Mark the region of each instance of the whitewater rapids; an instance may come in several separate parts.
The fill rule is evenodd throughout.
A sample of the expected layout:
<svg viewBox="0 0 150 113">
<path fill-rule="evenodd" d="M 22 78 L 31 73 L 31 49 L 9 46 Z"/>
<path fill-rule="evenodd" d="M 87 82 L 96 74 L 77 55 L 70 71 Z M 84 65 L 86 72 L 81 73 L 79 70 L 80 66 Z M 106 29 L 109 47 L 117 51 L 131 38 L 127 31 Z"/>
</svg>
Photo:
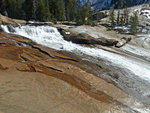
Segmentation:
<svg viewBox="0 0 150 113">
<path fill-rule="evenodd" d="M 119 54 L 112 53 L 101 49 L 95 48 L 84 47 L 80 45 L 74 44 L 71 42 L 66 41 L 64 40 L 62 35 L 60 34 L 56 28 L 48 26 L 30 26 L 28 25 L 16 27 L 12 27 L 13 30 L 10 30 L 7 25 L 1 25 L 1 29 L 2 28 L 4 32 L 9 33 L 20 35 L 28 38 L 34 41 L 39 44 L 52 48 L 58 50 L 63 50 L 76 53 L 81 53 L 89 55 L 96 58 L 100 58 L 110 62 L 114 65 L 128 70 L 129 71 L 140 78 L 149 82 L 150 82 L 150 63 L 148 62 L 141 61 L 130 57 L 118 55 Z"/>
</svg>

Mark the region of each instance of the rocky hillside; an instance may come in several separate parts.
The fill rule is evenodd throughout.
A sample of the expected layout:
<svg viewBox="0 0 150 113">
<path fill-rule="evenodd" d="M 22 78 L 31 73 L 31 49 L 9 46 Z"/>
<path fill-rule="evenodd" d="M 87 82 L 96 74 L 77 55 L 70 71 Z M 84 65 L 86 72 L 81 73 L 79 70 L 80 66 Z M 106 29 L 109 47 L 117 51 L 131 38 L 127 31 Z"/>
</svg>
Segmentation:
<svg viewBox="0 0 150 113">
<path fill-rule="evenodd" d="M 131 7 L 129 7 L 127 8 L 128 12 L 129 12 L 129 17 L 133 16 L 135 12 L 136 14 L 137 12 L 139 25 L 140 27 L 142 26 L 144 28 L 149 29 L 148 27 L 150 24 L 150 4 L 148 3 L 146 3 L 144 4 Z M 110 23 L 110 19 L 109 17 L 111 10 L 102 10 L 104 11 L 97 12 L 98 17 L 99 15 L 98 19 L 100 23 L 101 24 L 105 24 L 103 25 L 108 24 Z M 120 11 L 120 14 L 124 14 L 125 9 L 126 10 L 125 8 L 123 9 L 118 9 L 114 10 L 115 19 L 117 20 L 118 11 Z"/>
<path fill-rule="evenodd" d="M 112 9 L 113 7 L 117 7 L 120 1 L 118 0 L 91 0 L 92 7 L 97 10 L 106 9 L 104 10 L 108 9 Z M 123 5 L 127 4 L 129 7 L 142 4 L 147 2 L 150 0 L 122 0 L 122 5 Z"/>
</svg>

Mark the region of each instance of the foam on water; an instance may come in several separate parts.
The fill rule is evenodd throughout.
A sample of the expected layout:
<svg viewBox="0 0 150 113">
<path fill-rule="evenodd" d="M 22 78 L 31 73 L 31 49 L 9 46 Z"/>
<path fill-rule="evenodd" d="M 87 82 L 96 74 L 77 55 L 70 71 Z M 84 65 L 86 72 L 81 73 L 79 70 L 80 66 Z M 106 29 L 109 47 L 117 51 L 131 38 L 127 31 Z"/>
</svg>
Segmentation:
<svg viewBox="0 0 150 113">
<path fill-rule="evenodd" d="M 12 28 L 14 29 L 14 32 L 10 32 L 10 31 L 6 25 L 1 25 L 1 27 L 5 32 L 10 33 L 16 34 L 27 37 L 32 40 L 38 43 L 39 44 L 52 48 L 58 50 L 63 50 L 73 52 L 77 52 L 86 54 L 94 57 L 99 58 L 106 60 L 110 62 L 114 65 L 121 67 L 128 70 L 136 75 L 141 78 L 150 82 L 150 65 L 148 62 L 144 62 L 128 57 L 122 56 L 117 54 L 102 50 L 103 49 L 94 48 L 84 47 L 80 45 L 74 44 L 71 42 L 65 41 L 62 36 L 58 31 L 56 28 L 48 26 L 29 26 L 29 25 Z"/>
</svg>

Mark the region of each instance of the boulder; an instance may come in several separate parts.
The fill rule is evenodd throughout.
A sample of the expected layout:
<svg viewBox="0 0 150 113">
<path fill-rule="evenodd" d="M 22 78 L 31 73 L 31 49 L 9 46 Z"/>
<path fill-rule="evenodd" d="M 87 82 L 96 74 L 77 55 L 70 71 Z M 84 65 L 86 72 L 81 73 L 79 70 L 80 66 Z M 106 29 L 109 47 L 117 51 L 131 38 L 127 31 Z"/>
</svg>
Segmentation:
<svg viewBox="0 0 150 113">
<path fill-rule="evenodd" d="M 114 46 L 119 42 L 117 40 L 113 39 L 107 39 L 103 37 L 97 38 L 95 38 L 85 33 L 78 33 L 80 34 L 72 33 L 71 31 L 58 28 L 60 29 L 58 29 L 60 32 L 62 36 L 63 34 L 63 38 L 68 41 L 70 41 L 77 44 L 84 44 L 95 45 L 110 46 Z"/>
<path fill-rule="evenodd" d="M 11 24 L 9 25 L 8 26 L 8 30 L 11 32 L 15 32 L 14 28 Z"/>
<path fill-rule="evenodd" d="M 119 42 L 114 46 L 118 48 L 122 47 L 127 43 L 131 41 L 131 38 L 128 38 L 124 37 L 119 40 L 121 41 L 117 41 Z"/>
</svg>

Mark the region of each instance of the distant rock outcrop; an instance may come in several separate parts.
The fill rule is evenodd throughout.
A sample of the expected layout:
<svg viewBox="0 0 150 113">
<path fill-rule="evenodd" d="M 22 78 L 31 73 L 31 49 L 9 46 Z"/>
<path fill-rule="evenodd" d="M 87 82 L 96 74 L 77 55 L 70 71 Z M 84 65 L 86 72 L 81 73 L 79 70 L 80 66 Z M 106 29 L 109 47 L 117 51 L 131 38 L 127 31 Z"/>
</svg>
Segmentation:
<svg viewBox="0 0 150 113">
<path fill-rule="evenodd" d="M 8 17 L 4 16 L 0 14 L 0 25 L 3 24 L 13 24 L 14 25 L 19 24 L 23 24 L 28 23 L 24 20 L 20 20 L 12 19 Z"/>
</svg>

